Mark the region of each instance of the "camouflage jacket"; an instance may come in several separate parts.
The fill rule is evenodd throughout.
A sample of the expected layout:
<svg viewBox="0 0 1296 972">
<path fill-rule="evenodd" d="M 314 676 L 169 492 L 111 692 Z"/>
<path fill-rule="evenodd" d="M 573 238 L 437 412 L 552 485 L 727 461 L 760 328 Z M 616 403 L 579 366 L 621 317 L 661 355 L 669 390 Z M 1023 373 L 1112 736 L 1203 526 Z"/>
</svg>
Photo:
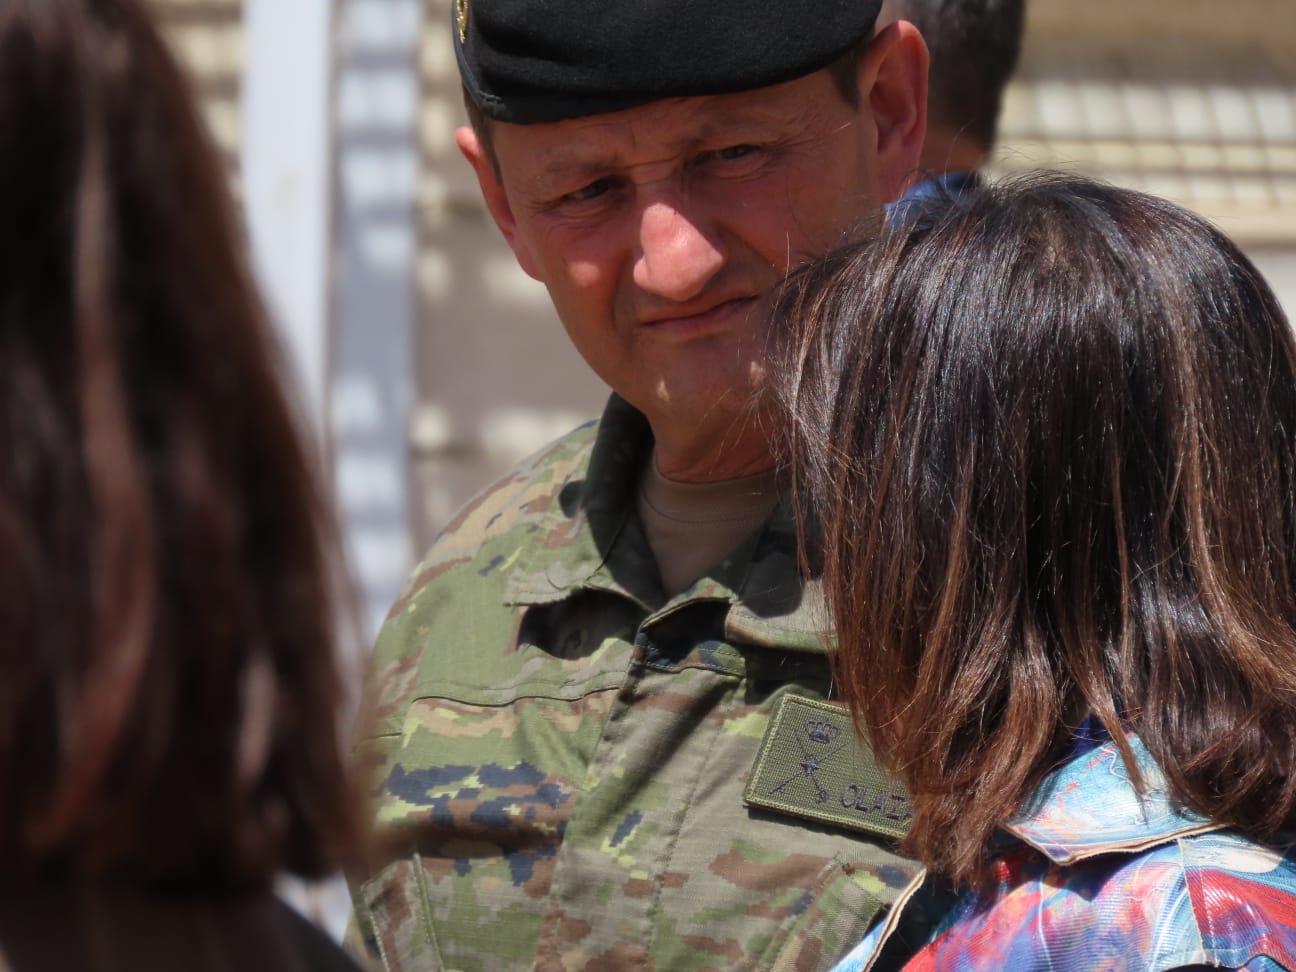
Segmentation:
<svg viewBox="0 0 1296 972">
<path fill-rule="evenodd" d="M 376 852 L 366 880 L 355 881 L 352 945 L 388 970 L 627 969 L 825 969 L 843 956 L 908 882 L 915 868 L 891 849 L 908 807 L 856 749 L 847 715 L 823 701 L 830 687 L 816 599 L 797 577 L 791 519 L 779 513 L 692 587 L 667 601 L 634 508 L 639 472 L 652 444 L 641 414 L 614 397 L 601 423 L 583 427 L 544 450 L 471 502 L 438 539 L 389 616 L 375 650 L 368 717 L 356 753 L 373 787 Z"/>
</svg>

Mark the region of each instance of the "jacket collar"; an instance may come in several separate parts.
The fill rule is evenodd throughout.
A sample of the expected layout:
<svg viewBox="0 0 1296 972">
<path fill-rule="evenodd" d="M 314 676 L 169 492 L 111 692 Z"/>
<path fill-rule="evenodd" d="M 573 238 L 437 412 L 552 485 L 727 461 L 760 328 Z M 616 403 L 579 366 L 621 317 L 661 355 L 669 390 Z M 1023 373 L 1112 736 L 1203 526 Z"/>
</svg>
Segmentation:
<svg viewBox="0 0 1296 972">
<path fill-rule="evenodd" d="M 1042 784 L 1014 818 L 1002 828 L 1032 846 L 1058 864 L 1067 864 L 1097 855 L 1114 852 L 1136 852 L 1186 835 L 1220 829 L 1219 825 L 1171 802 L 1164 775 L 1141 740 L 1132 734 L 1126 737 L 1144 784 L 1142 793 L 1134 785 L 1116 743 L 1109 738 L 1097 745 L 1085 745 Z"/>
<path fill-rule="evenodd" d="M 1141 740 L 1133 734 L 1125 736 L 1144 784 L 1142 794 L 1135 788 L 1115 742 L 1105 735 L 1096 741 L 1084 730 L 1078 735 L 1075 753 L 1060 767 L 1049 775 L 1016 816 L 1001 828 L 1061 866 L 1107 853 L 1133 853 L 1189 835 L 1223 828 L 1191 812 L 1173 807 L 1166 790 L 1164 776 Z M 920 941 L 953 915 L 958 897 L 953 890 L 922 870 L 901 894 L 884 923 L 876 927 L 839 967 L 866 971 L 895 967 L 891 959 L 904 960 L 915 941 Z M 908 923 L 919 930 L 897 936 L 896 932 Z"/>
<path fill-rule="evenodd" d="M 614 394 L 608 403 L 585 462 L 572 467 L 563 486 L 549 492 L 552 498 L 542 509 L 529 510 L 528 538 L 515 560 L 506 589 L 506 603 L 521 606 L 554 603 L 583 590 L 601 590 L 633 599 L 653 616 L 668 614 L 690 603 L 709 601 L 726 603 L 725 636 L 733 641 L 817 653 L 825 653 L 826 612 L 818 579 L 804 580 L 796 566 L 795 526 L 790 512 L 782 502 L 765 526 L 742 543 L 731 556 L 681 594 L 664 603 L 656 579 L 656 568 L 634 511 L 640 473 L 652 450 L 652 434 L 645 416 Z"/>
</svg>

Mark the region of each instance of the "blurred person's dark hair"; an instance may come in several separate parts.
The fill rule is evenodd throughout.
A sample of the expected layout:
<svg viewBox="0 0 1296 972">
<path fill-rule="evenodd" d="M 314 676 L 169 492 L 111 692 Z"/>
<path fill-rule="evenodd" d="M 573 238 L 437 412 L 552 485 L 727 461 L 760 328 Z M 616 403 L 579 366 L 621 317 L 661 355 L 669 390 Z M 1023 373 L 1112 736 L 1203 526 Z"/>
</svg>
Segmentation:
<svg viewBox="0 0 1296 972">
<path fill-rule="evenodd" d="M 220 161 L 199 119 L 186 82 L 136 0 L 0 0 L 0 518 L 0 877 L 102 879 L 211 896 L 265 887 L 280 870 L 318 877 L 337 869 L 352 839 L 353 813 L 338 747 L 340 684 L 333 652 L 337 583 L 331 525 L 297 416 L 281 390 L 274 342 L 250 274 Z"/>
<path fill-rule="evenodd" d="M 1120 746 L 1133 779 L 1140 780 L 1123 733 L 1136 732 L 1164 772 L 1172 800 L 1259 841 L 1296 827 L 1296 344 L 1274 294 L 1239 248 L 1204 220 L 1162 200 L 1077 179 L 1043 177 L 931 200 L 911 221 L 814 263 L 792 277 L 774 314 L 800 331 L 782 368 L 798 499 L 817 528 L 806 544 L 821 562 L 838 644 L 835 662 L 841 691 L 881 758 L 909 786 L 916 815 L 906 846 L 941 876 L 976 884 L 984 879 L 989 836 L 1071 750 L 1082 719 L 1095 716 Z"/>
<path fill-rule="evenodd" d="M 903 19 L 917 26 L 930 51 L 928 99 L 928 128 L 970 138 L 986 154 L 994 147 L 1005 89 L 1015 70 L 1020 54 L 1024 29 L 1025 0 L 885 0 L 882 20 Z"/>
</svg>

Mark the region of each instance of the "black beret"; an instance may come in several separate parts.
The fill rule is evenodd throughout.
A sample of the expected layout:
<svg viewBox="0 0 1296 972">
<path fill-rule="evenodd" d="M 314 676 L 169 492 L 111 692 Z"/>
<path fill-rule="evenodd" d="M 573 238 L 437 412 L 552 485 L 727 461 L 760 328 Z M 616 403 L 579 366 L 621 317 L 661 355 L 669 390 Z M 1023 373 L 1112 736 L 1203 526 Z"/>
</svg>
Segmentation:
<svg viewBox="0 0 1296 972">
<path fill-rule="evenodd" d="M 871 32 L 882 0 L 621 0 L 456 0 L 452 13 L 455 47 L 463 83 L 484 115 L 502 121 L 525 124 L 547 122 L 617 110 L 658 99 L 749 90 L 797 78 L 826 66 Z"/>
</svg>

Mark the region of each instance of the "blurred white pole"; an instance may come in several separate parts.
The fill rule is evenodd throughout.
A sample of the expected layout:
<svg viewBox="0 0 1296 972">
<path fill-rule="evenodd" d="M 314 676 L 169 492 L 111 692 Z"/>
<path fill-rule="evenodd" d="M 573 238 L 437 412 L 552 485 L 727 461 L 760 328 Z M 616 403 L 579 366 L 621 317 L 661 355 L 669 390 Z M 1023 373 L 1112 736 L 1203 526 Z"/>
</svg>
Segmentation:
<svg viewBox="0 0 1296 972">
<path fill-rule="evenodd" d="M 348 527 L 347 541 L 354 573 L 364 601 L 366 634 L 371 638 L 398 595 L 411 566 L 409 422 L 412 409 L 416 306 L 417 199 L 420 164 L 418 129 L 420 103 L 419 47 L 423 18 L 423 0 L 337 0 L 335 91 L 335 238 L 332 261 L 337 273 L 332 289 L 332 365 L 329 403 L 338 500 Z"/>
<path fill-rule="evenodd" d="M 301 392 L 318 435 L 325 436 L 328 359 L 328 262 L 330 249 L 332 132 L 333 0 L 245 0 L 245 68 L 242 104 L 243 112 L 242 163 L 245 205 L 255 268 L 272 314 L 281 327 L 293 368 L 302 384 Z"/>
<path fill-rule="evenodd" d="M 290 366 L 300 383 L 299 393 L 326 457 L 329 431 L 330 316 L 334 134 L 333 123 L 334 39 L 333 0 L 244 0 L 245 63 L 242 105 L 242 168 L 245 210 L 255 271 L 273 317 L 281 331 Z M 350 903 L 341 877 L 311 885 L 285 877 L 278 886 L 281 896 L 338 939 L 343 933 Z"/>
</svg>

